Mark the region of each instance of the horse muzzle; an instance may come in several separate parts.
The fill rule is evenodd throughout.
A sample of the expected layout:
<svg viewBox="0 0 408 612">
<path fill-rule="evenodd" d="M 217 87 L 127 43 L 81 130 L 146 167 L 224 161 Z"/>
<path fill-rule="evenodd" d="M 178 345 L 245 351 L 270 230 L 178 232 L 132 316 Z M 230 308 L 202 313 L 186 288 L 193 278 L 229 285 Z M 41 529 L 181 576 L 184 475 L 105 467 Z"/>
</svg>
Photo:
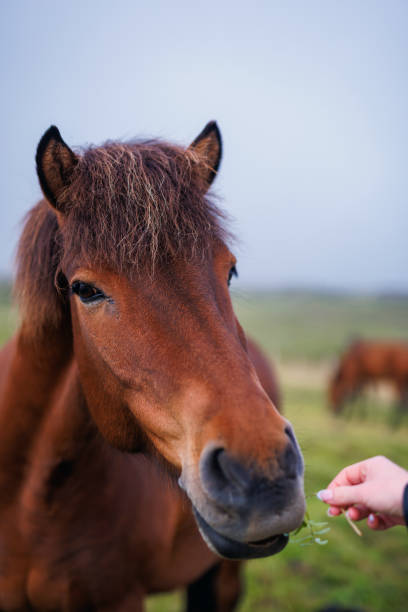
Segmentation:
<svg viewBox="0 0 408 612">
<path fill-rule="evenodd" d="M 288 543 L 288 533 L 298 527 L 303 519 L 305 508 L 303 488 L 303 463 L 300 451 L 291 429 L 288 427 L 288 443 L 282 454 L 270 460 L 271 468 L 261 470 L 256 463 L 245 464 L 232 455 L 228 450 L 210 443 L 206 447 L 202 453 L 199 463 L 198 477 L 193 477 L 183 470 L 179 485 L 185 490 L 193 505 L 193 510 L 201 535 L 209 547 L 220 556 L 232 559 L 245 559 L 269 556 L 280 552 Z"/>
<path fill-rule="evenodd" d="M 270 556 L 279 552 L 285 547 L 289 540 L 288 534 L 281 534 L 273 536 L 257 541 L 240 542 L 227 537 L 218 532 L 210 526 L 193 506 L 194 515 L 201 535 L 209 548 L 219 556 L 229 559 L 250 559 Z"/>
</svg>

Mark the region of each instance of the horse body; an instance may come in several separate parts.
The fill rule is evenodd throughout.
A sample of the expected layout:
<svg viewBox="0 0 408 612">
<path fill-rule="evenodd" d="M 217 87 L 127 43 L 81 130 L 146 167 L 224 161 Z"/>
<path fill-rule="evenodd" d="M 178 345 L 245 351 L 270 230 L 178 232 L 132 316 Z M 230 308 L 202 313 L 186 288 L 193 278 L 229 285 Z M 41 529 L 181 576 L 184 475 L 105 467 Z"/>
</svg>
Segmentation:
<svg viewBox="0 0 408 612">
<path fill-rule="evenodd" d="M 66 346 L 61 346 L 60 363 L 52 345 L 52 379 L 43 367 L 47 347 L 32 347 L 33 363 L 27 364 L 28 347 L 15 338 L 3 351 L 1 357 L 2 372 L 9 372 L 1 386 L 2 410 L 0 417 L 3 433 L 0 437 L 1 457 L 1 521 L 2 527 L 0 607 L 5 610 L 28 609 L 29 605 L 40 610 L 76 610 L 92 603 L 95 609 L 121 610 L 132 592 L 138 597 L 145 593 L 170 590 L 192 582 L 214 563 L 215 557 L 200 536 L 187 501 L 181 492 L 157 464 L 144 454 L 125 454 L 113 448 L 100 436 L 87 412 L 74 359 L 66 357 Z M 26 378 L 33 370 L 37 370 L 31 381 Z M 145 527 L 148 515 L 148 535 Z M 21 415 L 15 414 L 22 407 Z"/>
<path fill-rule="evenodd" d="M 335 412 L 339 412 L 346 401 L 355 398 L 367 385 L 380 382 L 385 382 L 393 386 L 400 402 L 406 401 L 408 390 L 408 344 L 394 341 L 372 341 L 358 340 L 350 345 L 342 356 L 330 383 L 329 390 L 329 397 L 332 408 Z"/>
<path fill-rule="evenodd" d="M 215 565 L 220 556 L 235 560 L 276 554 L 287 544 L 287 535 L 303 518 L 302 460 L 291 426 L 277 411 L 260 382 L 249 355 L 245 336 L 233 312 L 227 285 L 235 270 L 235 259 L 228 248 L 220 222 L 221 215 L 205 195 L 219 165 L 221 142 L 216 124 L 209 124 L 187 151 L 161 143 L 109 144 L 77 156 L 66 146 L 55 127 L 44 135 L 37 152 L 37 170 L 45 198 L 29 214 L 20 243 L 17 286 L 22 312 L 21 329 L 1 354 L 0 471 L 0 608 L 6 610 L 142 610 L 143 595 L 189 584 Z M 273 386 L 263 359 L 252 346 L 251 355 L 260 362 L 260 377 L 270 394 Z M 217 595 L 218 610 L 232 610 L 235 594 Z M 236 587 L 236 563 L 218 575 L 234 574 Z"/>
</svg>

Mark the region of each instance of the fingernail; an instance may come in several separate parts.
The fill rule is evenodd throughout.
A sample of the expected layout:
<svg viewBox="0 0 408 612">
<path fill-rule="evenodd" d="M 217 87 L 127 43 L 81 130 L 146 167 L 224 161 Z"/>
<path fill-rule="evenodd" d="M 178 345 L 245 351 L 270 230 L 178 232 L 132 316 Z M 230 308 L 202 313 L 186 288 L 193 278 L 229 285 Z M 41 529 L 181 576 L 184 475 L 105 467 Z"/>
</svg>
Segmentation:
<svg viewBox="0 0 408 612">
<path fill-rule="evenodd" d="M 321 501 L 326 502 L 330 501 L 333 497 L 333 494 L 331 490 L 329 489 L 325 489 L 327 490 L 322 490 L 317 493 L 316 495 Z"/>
</svg>

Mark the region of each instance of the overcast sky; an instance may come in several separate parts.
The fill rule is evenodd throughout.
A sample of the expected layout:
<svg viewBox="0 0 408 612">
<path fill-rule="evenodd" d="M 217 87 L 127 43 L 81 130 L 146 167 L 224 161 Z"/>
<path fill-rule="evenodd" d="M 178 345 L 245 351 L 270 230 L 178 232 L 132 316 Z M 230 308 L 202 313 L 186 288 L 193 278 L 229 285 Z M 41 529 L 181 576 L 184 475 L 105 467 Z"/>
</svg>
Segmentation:
<svg viewBox="0 0 408 612">
<path fill-rule="evenodd" d="M 408 4 L 407 0 L 278 1 L 200 1 L 71 0 L 67 2 L 7 0 L 0 3 L 0 40 L 2 143 L 0 154 L 1 223 L 0 230 L 0 274 L 10 274 L 22 216 L 40 196 L 34 168 L 34 151 L 43 132 L 53 123 L 59 127 L 66 142 L 72 146 L 140 136 L 157 136 L 188 145 L 209 119 L 216 119 L 224 138 L 224 158 L 215 188 L 234 220 L 233 228 L 241 241 L 237 249 L 241 286 L 304 286 L 366 290 L 408 290 L 408 173 Z"/>
</svg>

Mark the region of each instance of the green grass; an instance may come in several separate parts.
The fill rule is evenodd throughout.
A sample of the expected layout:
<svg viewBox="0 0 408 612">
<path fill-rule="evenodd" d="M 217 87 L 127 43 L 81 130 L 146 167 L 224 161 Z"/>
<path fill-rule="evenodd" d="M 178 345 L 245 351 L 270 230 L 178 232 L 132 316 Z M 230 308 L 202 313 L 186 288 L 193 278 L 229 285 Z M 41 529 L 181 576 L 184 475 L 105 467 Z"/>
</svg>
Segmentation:
<svg viewBox="0 0 408 612">
<path fill-rule="evenodd" d="M 366 297 L 329 297 L 300 294 L 274 294 L 235 299 L 237 312 L 244 327 L 278 360 L 278 372 L 287 383 L 284 388 L 285 413 L 293 424 L 304 454 L 306 468 L 305 487 L 308 494 L 325 487 L 338 470 L 350 463 L 380 453 L 403 465 L 408 466 L 408 424 L 406 420 L 399 429 L 392 429 L 388 423 L 391 406 L 381 401 L 370 401 L 363 420 L 360 405 L 351 419 L 331 417 L 327 409 L 325 399 L 325 381 L 318 378 L 315 385 L 305 385 L 285 376 L 285 365 L 295 362 L 306 362 L 312 365 L 335 357 L 350 337 L 356 335 L 371 337 L 408 338 L 408 299 L 378 299 Z M 343 517 L 327 519 L 325 505 L 313 497 L 307 502 L 311 518 L 317 521 L 328 520 L 331 527 L 326 546 L 313 545 L 306 547 L 291 543 L 277 556 L 247 563 L 245 571 L 246 590 L 238 612 L 263 612 L 270 610 L 281 612 L 311 612 L 333 603 L 362 608 L 365 612 L 406 611 L 408 598 L 408 536 L 405 528 L 399 527 L 386 532 L 374 533 L 364 526 L 362 539 L 354 533 Z M 149 597 L 146 612 L 178 612 L 182 609 L 183 593 Z M 0 291 L 0 337 L 5 340 L 15 325 L 15 314 L 10 315 L 7 294 L 3 299 Z"/>
<path fill-rule="evenodd" d="M 242 326 L 270 352 L 276 359 L 285 361 L 296 360 L 318 361 L 333 358 L 344 348 L 345 344 L 355 337 L 408 339 L 408 298 L 386 297 L 321 295 L 302 293 L 263 294 L 234 295 L 234 306 Z"/>
<path fill-rule="evenodd" d="M 11 307 L 11 288 L 8 283 L 0 282 L 0 347 L 10 337 L 17 325 L 17 313 L 16 309 Z"/>
</svg>

